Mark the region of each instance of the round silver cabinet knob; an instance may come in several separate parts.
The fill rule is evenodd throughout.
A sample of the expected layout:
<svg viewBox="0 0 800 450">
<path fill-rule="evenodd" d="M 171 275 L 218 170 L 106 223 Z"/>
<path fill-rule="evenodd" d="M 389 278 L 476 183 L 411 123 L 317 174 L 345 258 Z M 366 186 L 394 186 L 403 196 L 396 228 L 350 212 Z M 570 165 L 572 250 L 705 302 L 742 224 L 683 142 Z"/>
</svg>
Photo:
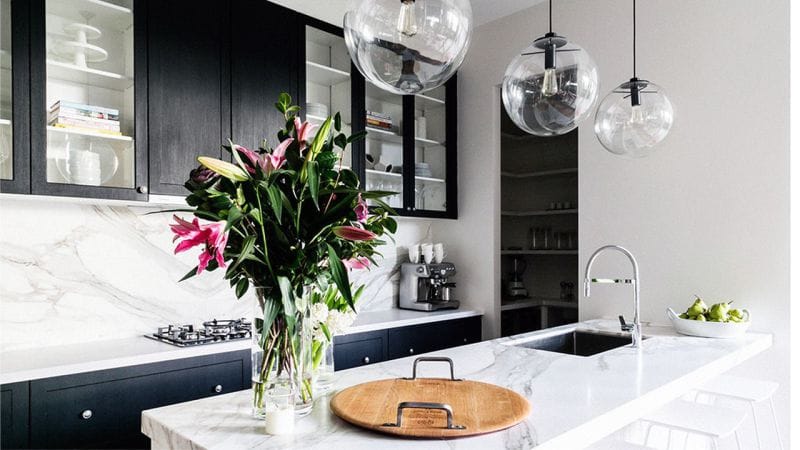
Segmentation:
<svg viewBox="0 0 800 450">
<path fill-rule="evenodd" d="M 216 385 L 214 388 L 214 392 L 219 393 L 220 393 L 224 390 L 223 389 L 222 385 Z"/>
<path fill-rule="evenodd" d="M 414 354 L 414 349 L 412 348 L 409 349 L 409 354 Z"/>
<path fill-rule="evenodd" d="M 88 409 L 86 410 L 85 410 L 81 413 L 81 417 L 85 420 L 92 418 L 93 414 L 92 410 Z"/>
<path fill-rule="evenodd" d="M 466 343 L 468 342 L 468 339 L 467 338 L 463 338 L 463 342 Z"/>
<path fill-rule="evenodd" d="M 366 355 L 363 359 L 363 363 L 365 364 L 369 364 L 370 362 L 370 358 L 367 356 Z"/>
<path fill-rule="evenodd" d="M 143 194 L 147 194 L 148 192 L 148 187 L 146 186 L 138 186 L 136 189 L 137 193 Z"/>
</svg>

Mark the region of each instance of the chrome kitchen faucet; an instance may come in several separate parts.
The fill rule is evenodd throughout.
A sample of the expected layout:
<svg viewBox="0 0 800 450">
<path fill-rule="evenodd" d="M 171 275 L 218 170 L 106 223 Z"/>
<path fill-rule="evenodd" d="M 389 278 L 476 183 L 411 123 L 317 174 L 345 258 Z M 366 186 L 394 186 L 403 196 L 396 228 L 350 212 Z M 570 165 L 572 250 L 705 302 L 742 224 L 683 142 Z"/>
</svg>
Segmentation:
<svg viewBox="0 0 800 450">
<path fill-rule="evenodd" d="M 586 298 L 590 297 L 590 287 L 592 283 L 632 284 L 634 289 L 634 316 L 631 331 L 633 348 L 640 348 L 642 340 L 640 318 L 640 296 L 639 269 L 637 261 L 631 252 L 621 246 L 615 245 L 608 245 L 600 248 L 595 251 L 590 258 L 585 269 L 584 282 L 584 294 Z M 633 268 L 633 279 L 616 279 L 590 278 L 591 267 L 598 256 L 606 250 L 615 250 L 627 256 L 631 263 Z"/>
</svg>

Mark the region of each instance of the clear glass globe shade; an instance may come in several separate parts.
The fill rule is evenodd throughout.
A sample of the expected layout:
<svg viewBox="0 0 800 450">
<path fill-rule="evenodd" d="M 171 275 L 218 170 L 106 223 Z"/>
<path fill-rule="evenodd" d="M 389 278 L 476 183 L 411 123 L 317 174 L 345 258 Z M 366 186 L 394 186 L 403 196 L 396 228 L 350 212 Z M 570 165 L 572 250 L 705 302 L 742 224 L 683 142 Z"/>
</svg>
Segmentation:
<svg viewBox="0 0 800 450">
<path fill-rule="evenodd" d="M 611 153 L 631 158 L 639 158 L 647 156 L 653 152 L 655 148 L 667 135 L 674 121 L 674 109 L 662 87 L 648 81 L 639 80 L 638 84 L 639 96 L 639 106 L 632 105 L 631 96 L 631 82 L 623 83 L 604 98 L 598 108 L 595 120 L 595 133 L 601 144 Z"/>
<path fill-rule="evenodd" d="M 473 24 L 471 7 L 468 0 L 362 0 L 357 8 L 345 15 L 343 27 L 347 47 L 353 62 L 366 79 L 379 88 L 400 95 L 423 93 L 442 85 L 455 73 L 462 63 L 470 44 Z"/>
<path fill-rule="evenodd" d="M 577 127 L 579 123 L 589 115 L 598 97 L 599 88 L 597 66 L 589 54 L 578 45 L 568 42 L 555 52 L 555 69 L 545 70 L 545 53 L 541 48 L 532 45 L 511 61 L 505 72 L 502 88 L 502 99 L 507 113 L 517 126 L 528 133 L 540 136 L 553 136 L 568 133 Z"/>
</svg>

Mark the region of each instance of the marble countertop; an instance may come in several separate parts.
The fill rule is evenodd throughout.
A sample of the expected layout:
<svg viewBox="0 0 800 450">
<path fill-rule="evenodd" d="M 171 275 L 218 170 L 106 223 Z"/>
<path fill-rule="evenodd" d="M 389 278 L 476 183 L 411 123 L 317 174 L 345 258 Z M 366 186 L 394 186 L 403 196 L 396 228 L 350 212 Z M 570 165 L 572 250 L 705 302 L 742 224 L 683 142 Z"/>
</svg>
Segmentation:
<svg viewBox="0 0 800 450">
<path fill-rule="evenodd" d="M 150 363 L 248 349 L 251 343 L 249 339 L 224 343 L 183 348 L 146 338 L 142 336 L 123 339 L 109 340 L 23 350 L 9 351 L 0 353 L 0 385 L 9 383 Z M 393 309 L 389 310 L 360 313 L 347 333 L 355 333 L 480 315 L 479 312 L 467 310 L 446 310 L 434 312 L 426 312 Z"/>
<path fill-rule="evenodd" d="M 269 436 L 263 432 L 263 423 L 250 417 L 251 391 L 245 391 L 144 411 L 142 417 L 142 432 L 151 438 L 154 448 L 189 449 L 222 449 L 245 448 L 274 449 L 323 449 L 338 448 L 375 450 L 380 448 L 473 449 L 502 448 L 572 449 L 582 448 L 683 394 L 694 387 L 736 366 L 773 345 L 770 334 L 749 333 L 740 338 L 728 340 L 697 338 L 676 335 L 670 327 L 648 326 L 643 329 L 647 338 L 639 351 L 626 346 L 590 357 L 580 357 L 508 345 L 539 335 L 574 328 L 569 326 L 473 344 L 432 353 L 453 358 L 457 377 L 497 384 L 519 392 L 531 402 L 533 412 L 523 423 L 498 433 L 452 440 L 405 440 L 366 431 L 343 422 L 330 412 L 328 395 L 317 399 L 312 414 L 298 421 L 295 434 L 288 436 Z M 338 372 L 334 391 L 363 382 L 409 375 L 414 356 Z M 594 320 L 580 323 L 576 327 L 620 334 L 618 322 L 611 320 Z M 440 368 L 422 366 L 422 376 L 435 376 Z"/>
<path fill-rule="evenodd" d="M 408 310 L 395 308 L 387 310 L 374 311 L 359 313 L 356 320 L 347 332 L 348 334 L 413 325 L 478 316 L 482 314 L 478 311 L 458 309 L 452 309 L 428 312 Z"/>
</svg>

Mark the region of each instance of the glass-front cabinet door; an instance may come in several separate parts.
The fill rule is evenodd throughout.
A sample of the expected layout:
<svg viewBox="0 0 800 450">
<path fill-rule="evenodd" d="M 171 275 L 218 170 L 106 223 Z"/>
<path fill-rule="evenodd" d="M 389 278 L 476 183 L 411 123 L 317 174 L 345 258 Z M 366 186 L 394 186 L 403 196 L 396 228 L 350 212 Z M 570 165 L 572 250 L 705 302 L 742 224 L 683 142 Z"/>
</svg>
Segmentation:
<svg viewBox="0 0 800 450">
<path fill-rule="evenodd" d="M 12 122 L 13 118 L 12 99 L 12 69 L 13 65 L 12 58 L 11 5 L 11 0 L 0 0 L 0 180 L 10 180 L 14 179 L 13 166 L 14 157 L 13 144 L 13 133 Z"/>
<path fill-rule="evenodd" d="M 351 61 L 341 32 L 334 28 L 316 22 L 316 26 L 304 25 L 306 38 L 305 47 L 305 105 L 302 105 L 307 120 L 318 128 L 328 117 L 340 112 L 342 121 L 342 132 L 349 136 L 353 133 Z M 342 156 L 341 161 L 342 167 L 353 169 L 352 146 L 348 146 L 347 150 Z"/>
<path fill-rule="evenodd" d="M 0 0 L 0 193 L 30 193 L 30 162 L 29 119 L 30 115 L 29 88 L 29 22 L 30 4 L 23 0 Z"/>
<path fill-rule="evenodd" d="M 128 199 L 141 199 L 146 196 L 146 145 L 137 139 L 144 127 L 145 108 L 139 106 L 146 95 L 143 83 L 136 82 L 141 63 L 146 61 L 144 49 L 138 47 L 135 7 L 142 3 L 134 0 L 36 0 L 34 4 L 32 19 L 32 72 L 34 89 L 38 83 L 43 89 L 32 98 L 33 190 L 49 194 Z"/>
<path fill-rule="evenodd" d="M 403 127 L 404 97 L 383 91 L 366 80 L 365 85 L 365 109 L 363 118 L 366 132 L 364 159 L 365 174 L 364 179 L 365 189 L 392 192 L 397 194 L 382 199 L 401 214 L 404 209 L 404 179 L 403 175 L 404 159 L 404 137 Z"/>
<path fill-rule="evenodd" d="M 414 210 L 419 211 L 447 211 L 447 151 L 446 140 L 447 122 L 445 86 L 441 86 L 433 90 L 414 97 Z"/>
</svg>

